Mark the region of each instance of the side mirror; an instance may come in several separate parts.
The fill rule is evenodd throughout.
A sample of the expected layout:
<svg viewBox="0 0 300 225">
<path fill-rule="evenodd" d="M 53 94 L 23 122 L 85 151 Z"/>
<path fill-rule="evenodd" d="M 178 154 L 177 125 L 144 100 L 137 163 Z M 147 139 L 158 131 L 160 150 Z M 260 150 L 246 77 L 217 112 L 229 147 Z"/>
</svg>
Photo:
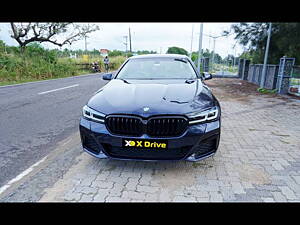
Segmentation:
<svg viewBox="0 0 300 225">
<path fill-rule="evenodd" d="M 203 72 L 204 81 L 205 80 L 213 79 L 212 78 L 212 74 L 211 74 L 207 72 Z"/>
<path fill-rule="evenodd" d="M 112 73 L 107 73 L 109 74 L 104 74 L 102 77 L 103 80 L 111 80 L 112 78 Z"/>
</svg>

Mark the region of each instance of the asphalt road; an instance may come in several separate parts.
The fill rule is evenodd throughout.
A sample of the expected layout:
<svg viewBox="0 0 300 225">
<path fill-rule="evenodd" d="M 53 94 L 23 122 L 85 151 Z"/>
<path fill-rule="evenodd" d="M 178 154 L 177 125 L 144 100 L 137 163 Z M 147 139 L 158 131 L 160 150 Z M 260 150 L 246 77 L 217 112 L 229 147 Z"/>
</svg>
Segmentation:
<svg viewBox="0 0 300 225">
<path fill-rule="evenodd" d="M 0 187 L 37 162 L 50 153 L 56 147 L 57 143 L 77 132 L 79 120 L 82 108 L 91 96 L 100 88 L 108 82 L 101 79 L 101 74 L 86 75 L 68 78 L 38 82 L 2 87 L 0 87 L 0 183 Z"/>
</svg>

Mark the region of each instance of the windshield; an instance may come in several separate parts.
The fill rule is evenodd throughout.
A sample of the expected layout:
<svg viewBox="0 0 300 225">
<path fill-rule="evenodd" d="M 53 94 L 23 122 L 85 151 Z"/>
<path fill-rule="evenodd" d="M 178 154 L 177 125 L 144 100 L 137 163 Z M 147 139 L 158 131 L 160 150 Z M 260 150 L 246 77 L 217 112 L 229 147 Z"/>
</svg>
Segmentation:
<svg viewBox="0 0 300 225">
<path fill-rule="evenodd" d="M 142 58 L 140 59 L 130 59 L 124 66 L 118 74 L 116 79 L 196 79 L 197 76 L 192 66 L 188 61 L 184 59 L 164 58 Z"/>
</svg>

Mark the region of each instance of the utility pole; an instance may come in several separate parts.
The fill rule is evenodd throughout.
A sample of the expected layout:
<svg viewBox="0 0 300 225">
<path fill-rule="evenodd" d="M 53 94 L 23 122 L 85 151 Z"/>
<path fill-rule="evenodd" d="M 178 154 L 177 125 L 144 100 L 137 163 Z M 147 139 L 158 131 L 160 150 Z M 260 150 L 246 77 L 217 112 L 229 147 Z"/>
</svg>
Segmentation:
<svg viewBox="0 0 300 225">
<path fill-rule="evenodd" d="M 234 56 L 233 63 L 233 67 L 235 67 L 236 61 L 236 46 L 234 46 Z"/>
<path fill-rule="evenodd" d="M 202 35 L 209 36 L 207 37 L 213 38 L 213 50 L 212 59 L 211 68 L 213 69 L 214 60 L 215 52 L 215 45 L 216 39 L 222 37 L 226 35 L 214 36 L 213 36 L 209 34 L 210 35 L 204 34 Z"/>
<path fill-rule="evenodd" d="M 129 37 L 130 49 L 130 53 L 132 53 L 131 39 L 131 35 L 130 28 L 129 26 Z"/>
<path fill-rule="evenodd" d="M 127 40 L 128 36 L 123 36 L 124 39 L 125 37 L 125 43 L 122 43 L 126 46 L 126 50 L 125 53 L 127 57 L 127 47 L 128 43 Z"/>
<path fill-rule="evenodd" d="M 193 41 L 193 37 L 194 23 L 192 26 L 192 30 L 191 43 L 190 56 L 191 59 L 192 57 L 192 47 Z"/>
<path fill-rule="evenodd" d="M 209 43 L 208 48 L 210 51 L 211 40 L 209 37 Z M 209 34 L 211 33 L 210 31 L 208 36 L 212 36 Z"/>
<path fill-rule="evenodd" d="M 201 23 L 200 27 L 199 42 L 198 57 L 198 68 L 197 68 L 200 74 L 200 63 L 202 56 L 202 45 L 203 29 L 203 23 Z"/>
<path fill-rule="evenodd" d="M 212 58 L 212 62 L 211 64 L 212 66 L 211 65 L 212 69 L 213 70 L 214 61 L 215 51 L 215 45 L 216 37 L 214 37 L 213 40 L 213 49 Z"/>
<path fill-rule="evenodd" d="M 260 88 L 263 88 L 264 86 L 266 74 L 266 68 L 268 55 L 269 49 L 270 38 L 271 36 L 272 23 L 269 23 L 268 35 L 266 47 L 264 59 L 263 69 L 262 71 L 262 75 L 260 83 Z"/>
<path fill-rule="evenodd" d="M 227 49 L 227 68 L 229 68 L 229 54 Z"/>
<path fill-rule="evenodd" d="M 86 40 L 87 36 L 85 34 L 85 53 L 87 53 L 87 41 Z"/>
</svg>

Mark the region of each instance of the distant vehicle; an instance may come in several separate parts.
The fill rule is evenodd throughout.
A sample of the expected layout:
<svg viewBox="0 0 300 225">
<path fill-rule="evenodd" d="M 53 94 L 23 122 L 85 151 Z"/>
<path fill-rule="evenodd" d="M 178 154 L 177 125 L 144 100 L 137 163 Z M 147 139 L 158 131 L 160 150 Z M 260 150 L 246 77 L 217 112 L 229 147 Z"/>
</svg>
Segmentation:
<svg viewBox="0 0 300 225">
<path fill-rule="evenodd" d="M 129 57 L 115 74 L 107 74 L 103 76 L 103 80 L 111 80 L 92 97 L 83 108 L 83 112 L 79 127 L 83 149 L 90 154 L 98 158 L 110 158 L 124 160 L 178 160 L 197 161 L 214 155 L 218 148 L 220 138 L 221 112 L 220 103 L 202 81 L 213 78 L 209 73 L 199 74 L 191 60 L 187 56 L 171 54 L 152 54 Z"/>
<path fill-rule="evenodd" d="M 96 73 L 99 72 L 100 72 L 99 63 L 97 62 L 93 62 L 92 65 L 92 71 Z"/>
</svg>

